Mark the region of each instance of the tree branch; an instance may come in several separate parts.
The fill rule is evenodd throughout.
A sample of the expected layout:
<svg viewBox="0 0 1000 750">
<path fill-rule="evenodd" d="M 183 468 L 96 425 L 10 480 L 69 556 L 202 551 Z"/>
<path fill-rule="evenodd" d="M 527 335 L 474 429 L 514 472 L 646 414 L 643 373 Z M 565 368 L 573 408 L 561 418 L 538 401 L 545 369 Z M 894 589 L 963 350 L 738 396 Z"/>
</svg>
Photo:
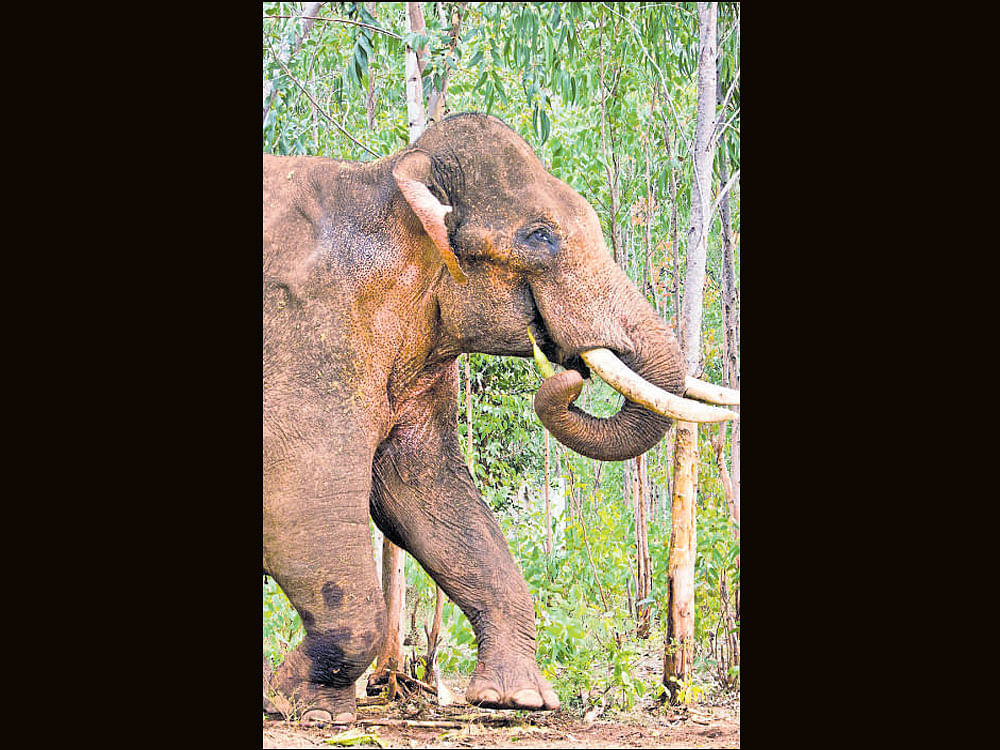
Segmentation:
<svg viewBox="0 0 1000 750">
<path fill-rule="evenodd" d="M 737 168 L 726 184 L 720 191 L 717 197 L 708 210 L 701 232 L 695 243 L 689 245 L 689 247 L 696 247 L 706 239 L 713 216 L 718 209 L 722 201 L 733 185 L 740 174 L 740 168 Z"/>
<path fill-rule="evenodd" d="M 740 110 L 738 107 L 729 119 L 724 123 L 721 122 L 717 123 L 716 130 L 712 137 L 711 142 L 712 149 L 716 146 L 724 131 L 736 118 L 740 114 Z"/>
<path fill-rule="evenodd" d="M 403 37 L 393 32 L 379 27 L 349 19 L 335 18 L 327 18 L 312 16 L 293 16 L 277 15 L 275 16 L 264 16 L 263 20 L 278 19 L 310 19 L 310 20 L 345 24 L 357 26 L 382 33 L 402 41 Z"/>
<path fill-rule="evenodd" d="M 320 114 L 344 135 L 361 148 L 376 157 L 382 156 L 366 146 L 355 138 L 345 129 L 328 115 L 320 105 L 316 101 L 309 92 L 292 74 L 283 61 L 275 55 L 273 48 L 267 41 L 268 47 L 278 63 L 285 73 L 290 79 L 305 95 Z"/>
</svg>

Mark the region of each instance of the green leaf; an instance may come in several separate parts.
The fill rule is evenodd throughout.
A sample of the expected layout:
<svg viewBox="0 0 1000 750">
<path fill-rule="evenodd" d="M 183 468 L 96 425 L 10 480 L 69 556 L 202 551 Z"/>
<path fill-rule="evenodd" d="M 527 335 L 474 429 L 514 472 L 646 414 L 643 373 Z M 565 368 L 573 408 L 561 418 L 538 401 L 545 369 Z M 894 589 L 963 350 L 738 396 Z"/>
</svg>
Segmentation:
<svg viewBox="0 0 1000 750">
<path fill-rule="evenodd" d="M 372 46 L 370 41 L 365 33 L 360 33 L 357 38 L 357 45 L 361 48 L 363 48 L 367 56 L 370 58 L 373 52 Z"/>
<path fill-rule="evenodd" d="M 555 374 L 555 370 L 543 352 L 539 349 L 529 328 L 527 332 L 532 345 L 535 362 L 538 369 L 545 378 L 551 377 Z"/>
<path fill-rule="evenodd" d="M 357 71 L 356 61 L 352 59 L 347 66 L 346 72 L 349 82 L 358 88 L 361 88 L 361 83 Z"/>
<path fill-rule="evenodd" d="M 381 748 L 390 747 L 378 735 L 376 730 L 367 730 L 359 728 L 353 728 L 331 737 L 325 740 L 326 744 L 337 746 L 350 746 L 375 745 Z"/>
<path fill-rule="evenodd" d="M 507 96 L 503 87 L 499 74 L 494 70 L 492 73 L 492 79 L 497 93 L 503 102 L 508 102 Z"/>
</svg>

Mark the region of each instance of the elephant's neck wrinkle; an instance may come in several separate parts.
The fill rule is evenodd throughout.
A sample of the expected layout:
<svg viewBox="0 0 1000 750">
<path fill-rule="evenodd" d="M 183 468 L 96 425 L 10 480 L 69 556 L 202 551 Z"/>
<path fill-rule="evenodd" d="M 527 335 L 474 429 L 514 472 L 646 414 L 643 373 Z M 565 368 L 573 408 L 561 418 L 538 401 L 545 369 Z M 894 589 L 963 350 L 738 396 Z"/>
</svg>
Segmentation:
<svg viewBox="0 0 1000 750">
<path fill-rule="evenodd" d="M 391 416 L 390 422 L 387 426 L 387 433 L 398 427 L 409 427 L 426 423 L 440 404 L 453 404 L 457 398 L 458 388 L 458 372 L 456 360 L 453 358 L 445 361 L 426 359 L 420 368 L 408 374 L 401 372 L 396 373 L 398 378 L 389 382 L 387 393 Z"/>
</svg>

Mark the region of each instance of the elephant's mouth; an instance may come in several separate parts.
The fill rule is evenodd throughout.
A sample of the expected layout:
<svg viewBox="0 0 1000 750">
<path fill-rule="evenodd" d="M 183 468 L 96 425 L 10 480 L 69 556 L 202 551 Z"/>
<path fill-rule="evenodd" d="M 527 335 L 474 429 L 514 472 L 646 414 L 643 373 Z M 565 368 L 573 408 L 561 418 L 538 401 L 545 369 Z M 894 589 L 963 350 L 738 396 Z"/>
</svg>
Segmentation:
<svg viewBox="0 0 1000 750">
<path fill-rule="evenodd" d="M 575 370 L 580 373 L 583 379 L 591 378 L 591 371 L 582 358 L 580 349 L 568 353 L 563 351 L 554 341 L 539 310 L 530 288 L 527 291 L 528 304 L 532 314 L 529 325 L 532 335 L 541 350 L 549 360 L 557 363 L 568 370 Z"/>
</svg>

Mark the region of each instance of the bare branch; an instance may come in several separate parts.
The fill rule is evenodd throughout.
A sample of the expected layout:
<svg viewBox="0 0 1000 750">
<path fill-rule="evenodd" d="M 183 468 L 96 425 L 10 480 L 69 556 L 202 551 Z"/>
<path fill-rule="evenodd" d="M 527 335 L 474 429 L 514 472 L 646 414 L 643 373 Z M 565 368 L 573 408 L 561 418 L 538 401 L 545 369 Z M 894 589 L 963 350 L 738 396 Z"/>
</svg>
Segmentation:
<svg viewBox="0 0 1000 750">
<path fill-rule="evenodd" d="M 726 184 L 720 191 L 711 206 L 708 212 L 701 232 L 697 242 L 690 245 L 692 247 L 696 247 L 706 239 L 712 218 L 723 200 L 740 175 L 740 168 L 737 168 Z"/>
<path fill-rule="evenodd" d="M 316 101 L 309 92 L 292 74 L 283 61 L 275 54 L 270 42 L 266 42 L 273 56 L 285 73 L 290 79 L 305 95 L 320 114 L 344 135 L 359 147 L 376 157 L 382 156 L 366 146 L 355 138 L 342 126 L 330 117 Z"/>
<path fill-rule="evenodd" d="M 737 169 L 727 182 L 725 186 L 721 189 L 712 206 L 709 216 L 712 216 L 718 208 L 721 202 L 725 197 L 741 172 L 740 168 Z"/>
<path fill-rule="evenodd" d="M 379 27 L 349 19 L 337 18 L 327 18 L 312 16 L 291 16 L 277 15 L 275 16 L 264 16 L 263 20 L 280 19 L 311 19 L 309 20 L 346 24 L 366 28 L 370 30 L 382 33 L 402 41 L 403 37 L 393 32 Z"/>
<path fill-rule="evenodd" d="M 740 113 L 740 109 L 738 107 L 729 119 L 724 123 L 721 122 L 717 123 L 716 129 L 711 140 L 711 147 L 714 148 L 718 142 L 726 128 L 729 127 Z"/>
</svg>

